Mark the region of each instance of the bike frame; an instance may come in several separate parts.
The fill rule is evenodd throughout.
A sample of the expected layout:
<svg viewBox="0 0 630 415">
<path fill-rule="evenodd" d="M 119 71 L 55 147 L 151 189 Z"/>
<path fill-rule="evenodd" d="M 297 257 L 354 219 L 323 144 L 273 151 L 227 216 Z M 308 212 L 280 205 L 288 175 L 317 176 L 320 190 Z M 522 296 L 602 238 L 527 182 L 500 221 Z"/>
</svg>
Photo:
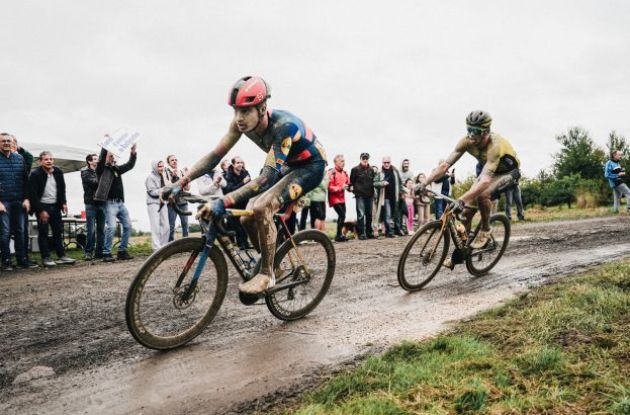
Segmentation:
<svg viewBox="0 0 630 415">
<path fill-rule="evenodd" d="M 430 257 L 433 257 L 443 237 L 445 231 L 448 229 L 449 233 L 455 244 L 456 248 L 463 250 L 467 247 L 467 241 L 463 241 L 459 236 L 456 227 L 453 209 L 453 205 L 457 202 L 455 199 L 449 197 L 435 192 L 426 188 L 425 192 L 432 194 L 435 198 L 439 198 L 449 202 L 439 220 L 441 222 L 440 235 L 436 241 L 435 245 L 432 250 Z"/>
<path fill-rule="evenodd" d="M 194 292 L 198 281 L 205 266 L 212 247 L 217 240 L 221 249 L 230 260 L 243 279 L 246 279 L 246 274 L 247 270 L 236 260 L 236 252 L 230 239 L 230 232 L 224 228 L 222 222 L 224 218 L 250 216 L 254 214 L 253 210 L 237 209 L 226 209 L 226 214 L 220 218 L 213 219 L 206 228 L 202 223 L 204 247 L 200 252 L 193 252 L 184 267 L 176 283 L 174 290 L 178 289 L 197 258 L 199 255 L 199 260 L 190 283 L 182 297 L 182 301 L 187 301 Z M 300 264 L 308 275 L 309 271 L 304 258 L 300 252 L 286 224 L 286 220 L 291 214 L 295 203 L 291 203 L 283 214 L 274 213 L 274 221 L 276 225 L 286 236 L 288 240 L 292 243 L 297 259 L 290 252 L 288 258 L 293 268 L 297 270 L 296 263 Z M 206 203 L 208 199 L 189 195 L 184 197 L 187 201 L 195 203 Z M 294 281 L 293 283 L 276 286 L 280 289 L 284 289 L 304 283 L 304 281 Z M 178 214 L 187 215 L 193 215 L 188 211 L 183 211 L 176 206 L 178 205 L 172 205 Z M 277 226 L 279 221 L 282 226 Z M 278 238 L 278 245 L 281 239 Z M 271 291 L 275 291 L 272 287 Z"/>
</svg>

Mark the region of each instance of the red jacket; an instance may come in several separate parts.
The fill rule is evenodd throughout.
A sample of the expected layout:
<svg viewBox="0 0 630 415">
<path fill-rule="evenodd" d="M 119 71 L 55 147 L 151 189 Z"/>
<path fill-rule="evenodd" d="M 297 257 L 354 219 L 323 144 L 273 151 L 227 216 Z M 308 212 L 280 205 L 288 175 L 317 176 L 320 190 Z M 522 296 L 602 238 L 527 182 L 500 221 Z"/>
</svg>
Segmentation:
<svg viewBox="0 0 630 415">
<path fill-rule="evenodd" d="M 344 186 L 349 185 L 350 181 L 347 172 L 344 170 L 338 170 L 335 166 L 327 172 L 329 178 L 328 191 L 329 206 L 333 206 L 337 204 L 345 203 L 345 191 Z"/>
</svg>

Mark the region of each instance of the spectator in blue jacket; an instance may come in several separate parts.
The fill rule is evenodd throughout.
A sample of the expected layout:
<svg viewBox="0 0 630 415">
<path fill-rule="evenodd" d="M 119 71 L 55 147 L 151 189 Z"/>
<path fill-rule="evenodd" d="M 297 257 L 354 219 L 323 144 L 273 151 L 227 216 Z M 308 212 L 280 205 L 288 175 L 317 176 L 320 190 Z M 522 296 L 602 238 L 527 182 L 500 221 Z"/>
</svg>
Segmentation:
<svg viewBox="0 0 630 415">
<path fill-rule="evenodd" d="M 24 158 L 27 175 L 30 174 L 31 169 L 33 164 L 33 155 L 28 151 L 19 145 L 16 137 L 12 135 L 12 151 L 18 153 Z M 26 256 L 26 263 L 28 263 L 30 267 L 36 267 L 37 265 L 29 260 L 29 254 L 29 221 L 28 216 L 29 212 L 25 212 L 23 224 L 24 228 L 24 244 Z M 16 236 L 12 234 L 14 238 Z"/>
<path fill-rule="evenodd" d="M 455 171 L 454 169 L 450 172 L 447 171 L 445 175 L 440 179 L 436 180 L 433 185 L 433 189 L 437 191 L 436 192 L 446 196 L 450 196 L 451 191 L 451 187 L 455 182 Z M 436 198 L 434 201 L 434 206 L 436 219 L 440 219 L 444 211 L 447 202 L 443 199 Z M 442 163 L 445 160 L 441 160 Z"/>
<path fill-rule="evenodd" d="M 619 150 L 615 150 L 611 152 L 611 158 L 607 162 L 604 169 L 606 179 L 608 180 L 609 184 L 613 191 L 614 200 L 613 209 L 614 213 L 618 213 L 621 199 L 625 194 L 628 212 L 630 212 L 630 189 L 623 181 L 626 175 L 625 170 L 621 167 L 620 162 L 623 153 Z"/>
<path fill-rule="evenodd" d="M 27 259 L 24 241 L 24 216 L 30 209 L 28 177 L 24 158 L 16 152 L 12 152 L 12 136 L 7 133 L 0 133 L 0 234 L 1 266 L 3 271 L 12 271 L 13 267 L 11 262 L 10 243 L 10 237 L 12 229 L 15 236 L 15 254 L 18 267 L 29 268 L 34 265 Z"/>
</svg>

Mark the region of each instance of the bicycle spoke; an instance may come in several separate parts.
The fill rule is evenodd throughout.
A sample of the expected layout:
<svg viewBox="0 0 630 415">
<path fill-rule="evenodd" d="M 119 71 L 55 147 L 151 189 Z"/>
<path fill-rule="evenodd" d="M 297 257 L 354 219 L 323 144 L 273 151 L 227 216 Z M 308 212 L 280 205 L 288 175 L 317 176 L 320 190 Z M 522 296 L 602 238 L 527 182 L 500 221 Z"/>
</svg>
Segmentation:
<svg viewBox="0 0 630 415">
<path fill-rule="evenodd" d="M 498 214 L 492 216 L 489 220 L 491 231 L 491 237 L 488 243 L 482 248 L 472 250 L 466 263 L 469 271 L 473 274 L 478 276 L 483 275 L 490 271 L 497 263 L 504 252 L 509 241 L 510 232 L 509 221 L 504 215 Z"/>
<path fill-rule="evenodd" d="M 266 298 L 267 304 L 270 310 L 276 317 L 286 320 L 291 320 L 302 317 L 317 305 L 327 290 L 334 272 L 334 251 L 330 242 L 325 235 L 317 231 L 306 231 L 296 234 L 293 241 L 289 240 L 277 254 L 274 266 L 277 279 L 277 291 L 273 290 Z M 287 288 L 282 288 L 283 284 Z"/>
<path fill-rule="evenodd" d="M 159 349 L 173 348 L 186 343 L 199 334 L 212 319 L 218 310 L 225 294 L 227 275 L 224 261 L 218 262 L 216 255 L 211 259 L 204 251 L 201 255 L 197 255 L 204 245 L 200 238 L 185 238 L 167 246 L 150 258 L 148 263 L 143 266 L 132 284 L 127 300 L 127 323 L 133 336 L 142 344 L 148 347 Z"/>
<path fill-rule="evenodd" d="M 448 251 L 449 239 L 449 234 L 446 232 L 442 232 L 441 222 L 432 222 L 420 229 L 408 243 L 399 261 L 398 270 L 398 281 L 403 288 L 409 291 L 419 290 L 431 280 L 440 269 L 443 261 Z"/>
</svg>

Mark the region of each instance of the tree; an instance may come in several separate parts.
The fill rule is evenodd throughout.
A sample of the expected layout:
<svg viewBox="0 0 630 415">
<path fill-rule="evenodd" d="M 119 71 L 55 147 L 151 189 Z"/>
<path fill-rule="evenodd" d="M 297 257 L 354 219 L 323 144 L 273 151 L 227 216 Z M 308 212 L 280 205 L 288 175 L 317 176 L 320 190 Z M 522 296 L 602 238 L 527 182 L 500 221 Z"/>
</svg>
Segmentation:
<svg viewBox="0 0 630 415">
<path fill-rule="evenodd" d="M 576 174 L 586 179 L 595 179 L 602 180 L 603 173 L 602 172 L 605 156 L 604 151 L 596 146 L 589 134 L 587 130 L 579 127 L 571 127 L 567 133 L 556 136 L 556 139 L 562 146 L 561 150 L 554 155 L 555 162 L 553 167 L 554 173 L 557 179 Z"/>
<path fill-rule="evenodd" d="M 476 180 L 475 176 L 472 175 L 467 177 L 462 181 L 458 180 L 456 182 L 452 187 L 452 193 L 453 197 L 457 199 L 460 197 L 470 189 Z"/>
<path fill-rule="evenodd" d="M 575 174 L 570 176 L 565 176 L 559 179 L 553 179 L 550 181 L 542 184 L 540 198 L 542 204 L 546 206 L 557 206 L 566 203 L 570 209 L 572 204 L 575 200 L 575 194 L 576 188 L 581 178 L 579 174 Z"/>
</svg>

